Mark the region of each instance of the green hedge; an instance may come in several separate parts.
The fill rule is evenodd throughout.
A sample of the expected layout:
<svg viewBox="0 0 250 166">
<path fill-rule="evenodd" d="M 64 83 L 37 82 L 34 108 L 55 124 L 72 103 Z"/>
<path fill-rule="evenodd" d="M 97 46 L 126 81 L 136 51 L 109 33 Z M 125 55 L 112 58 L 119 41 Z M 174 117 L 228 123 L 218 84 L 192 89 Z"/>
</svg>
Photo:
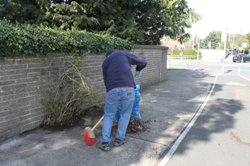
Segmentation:
<svg viewBox="0 0 250 166">
<path fill-rule="evenodd" d="M 41 25 L 39 26 L 35 26 L 27 24 L 12 24 L 6 20 L 0 20 L 0 57 L 3 61 L 7 56 L 12 56 L 24 54 L 28 54 L 38 56 L 41 54 L 46 55 L 48 51 L 52 50 L 57 51 L 75 53 L 84 53 L 89 51 L 92 53 L 100 53 L 104 52 L 108 49 L 118 49 L 122 50 L 134 48 L 134 44 L 128 41 L 115 37 L 108 35 L 102 35 L 88 32 L 84 31 L 74 31 L 68 30 L 64 31 L 59 29 L 52 29 Z"/>
<path fill-rule="evenodd" d="M 180 55 L 181 52 L 183 52 L 183 57 L 185 57 L 185 55 L 194 55 L 194 56 L 189 56 L 190 57 L 191 57 L 192 60 L 192 57 L 194 58 L 193 59 L 197 58 L 197 51 L 193 50 L 179 50 L 177 51 L 176 51 L 172 54 L 175 55 Z M 199 56 L 201 59 L 202 55 L 201 52 L 199 52 Z"/>
<path fill-rule="evenodd" d="M 180 59 L 178 58 L 189 59 L 197 59 L 197 55 L 183 55 L 182 57 L 179 55 L 168 55 L 168 58 L 175 58 Z M 203 56 L 199 55 L 199 59 L 203 58 L 201 57 Z"/>
</svg>

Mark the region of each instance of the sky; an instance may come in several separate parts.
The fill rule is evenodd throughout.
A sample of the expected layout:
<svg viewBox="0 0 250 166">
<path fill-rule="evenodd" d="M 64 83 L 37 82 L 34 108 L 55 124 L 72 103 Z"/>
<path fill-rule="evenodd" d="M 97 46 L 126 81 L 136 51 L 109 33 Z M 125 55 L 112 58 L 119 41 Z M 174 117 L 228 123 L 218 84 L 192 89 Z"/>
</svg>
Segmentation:
<svg viewBox="0 0 250 166">
<path fill-rule="evenodd" d="M 227 27 L 227 32 L 230 34 L 246 34 L 250 32 L 250 0 L 187 0 L 188 4 L 189 7 L 195 9 L 196 13 L 197 13 L 203 16 L 201 20 L 194 24 L 193 23 L 193 27 L 186 30 L 188 32 L 195 36 L 197 35 L 199 38 L 203 39 L 210 33 L 208 32 L 217 31 L 222 31 L 226 29 Z"/>
</svg>

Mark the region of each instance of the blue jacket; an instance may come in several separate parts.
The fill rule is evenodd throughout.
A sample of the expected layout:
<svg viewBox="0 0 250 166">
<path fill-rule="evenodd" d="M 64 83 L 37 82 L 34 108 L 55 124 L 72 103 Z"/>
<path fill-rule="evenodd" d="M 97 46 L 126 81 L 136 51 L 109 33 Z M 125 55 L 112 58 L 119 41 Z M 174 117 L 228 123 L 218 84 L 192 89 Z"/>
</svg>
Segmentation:
<svg viewBox="0 0 250 166">
<path fill-rule="evenodd" d="M 131 65 L 137 65 L 136 67 L 136 71 L 140 71 L 147 65 L 147 61 L 143 58 L 126 52 L 118 51 L 114 52 L 105 59 L 102 65 L 102 67 L 103 77 L 107 92 L 112 89 L 117 87 L 124 86 L 130 86 L 136 88 L 134 80 L 132 71 L 131 70 Z"/>
</svg>

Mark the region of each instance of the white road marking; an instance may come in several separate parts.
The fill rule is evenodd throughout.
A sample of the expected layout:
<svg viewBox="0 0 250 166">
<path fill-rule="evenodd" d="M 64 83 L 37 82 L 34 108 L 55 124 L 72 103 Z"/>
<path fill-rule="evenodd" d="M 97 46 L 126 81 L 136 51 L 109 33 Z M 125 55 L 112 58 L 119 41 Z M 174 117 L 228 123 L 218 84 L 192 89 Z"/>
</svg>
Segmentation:
<svg viewBox="0 0 250 166">
<path fill-rule="evenodd" d="M 240 66 L 238 70 L 238 76 L 240 73 Z"/>
<path fill-rule="evenodd" d="M 225 84 L 230 85 L 241 86 L 245 86 L 247 85 L 236 82 L 230 82 Z"/>
<path fill-rule="evenodd" d="M 243 62 L 240 62 L 238 71 L 238 75 L 240 75 L 241 65 L 242 67 Z"/>
<path fill-rule="evenodd" d="M 250 79 L 247 78 L 243 76 L 239 75 L 241 77 L 249 81 L 250 81 Z"/>
<path fill-rule="evenodd" d="M 218 75 L 217 75 L 213 83 L 213 85 L 210 91 L 205 100 L 202 104 L 201 106 L 195 115 L 184 130 L 175 142 L 171 148 L 161 161 L 158 165 L 159 166 L 165 166 L 173 155 L 176 150 L 187 134 L 194 124 L 197 119 L 198 118 L 205 107 L 214 89 L 215 85 Z"/>
<path fill-rule="evenodd" d="M 222 73 L 222 69 L 221 70 L 220 68 L 219 73 Z"/>
</svg>

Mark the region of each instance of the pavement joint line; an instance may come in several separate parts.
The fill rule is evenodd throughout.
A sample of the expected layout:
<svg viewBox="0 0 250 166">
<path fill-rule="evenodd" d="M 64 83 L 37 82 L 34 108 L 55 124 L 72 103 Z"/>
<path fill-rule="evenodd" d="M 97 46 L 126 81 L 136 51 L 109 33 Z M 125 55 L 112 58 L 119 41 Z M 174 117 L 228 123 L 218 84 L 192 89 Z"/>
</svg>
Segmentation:
<svg viewBox="0 0 250 166">
<path fill-rule="evenodd" d="M 165 146 L 169 147 L 170 145 L 160 143 L 153 141 L 147 140 L 140 138 L 135 137 L 130 135 L 126 135 L 126 137 L 134 138 L 135 139 L 144 141 L 153 143 Z"/>
<path fill-rule="evenodd" d="M 174 143 L 170 149 L 160 162 L 158 165 L 159 166 L 165 166 L 173 155 L 178 147 L 194 124 L 202 112 L 206 105 L 210 97 L 213 92 L 214 88 L 216 84 L 217 79 L 219 75 L 217 75 L 209 92 L 207 95 L 207 96 L 199 109 L 195 114 L 193 118 L 191 120 L 187 125 L 183 131 L 178 137 L 176 141 Z"/>
</svg>

